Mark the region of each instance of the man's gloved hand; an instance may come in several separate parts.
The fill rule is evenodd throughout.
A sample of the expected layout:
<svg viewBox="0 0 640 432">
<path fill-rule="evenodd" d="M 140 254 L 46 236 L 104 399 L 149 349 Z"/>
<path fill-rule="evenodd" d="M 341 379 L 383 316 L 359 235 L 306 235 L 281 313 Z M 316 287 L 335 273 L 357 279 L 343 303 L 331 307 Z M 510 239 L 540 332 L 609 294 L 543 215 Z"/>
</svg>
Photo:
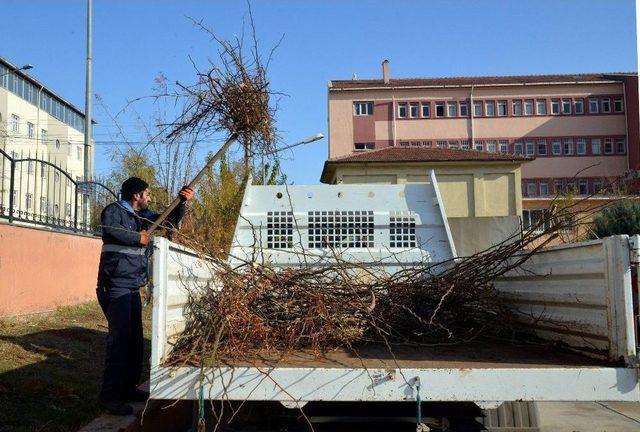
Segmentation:
<svg viewBox="0 0 640 432">
<path fill-rule="evenodd" d="M 142 230 L 141 232 L 140 230 L 140 241 L 139 241 L 141 245 L 146 246 L 149 242 L 150 239 L 149 235 L 146 230 Z"/>
<path fill-rule="evenodd" d="M 180 190 L 179 195 L 180 199 L 183 203 L 188 201 L 192 199 L 194 194 L 194 192 L 190 187 L 186 186 L 185 186 Z"/>
</svg>

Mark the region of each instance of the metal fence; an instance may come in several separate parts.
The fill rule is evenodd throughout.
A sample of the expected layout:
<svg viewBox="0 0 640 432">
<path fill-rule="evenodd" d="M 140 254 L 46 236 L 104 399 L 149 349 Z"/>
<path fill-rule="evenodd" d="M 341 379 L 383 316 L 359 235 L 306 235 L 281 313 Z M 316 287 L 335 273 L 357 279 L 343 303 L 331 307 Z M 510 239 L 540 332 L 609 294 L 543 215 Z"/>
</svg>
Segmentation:
<svg viewBox="0 0 640 432">
<path fill-rule="evenodd" d="M 75 178 L 54 162 L 40 158 L 7 153 L 0 149 L 0 217 L 9 221 L 46 226 L 61 230 L 89 233 L 100 233 L 100 213 L 107 204 L 116 200 L 117 196 L 104 180 L 94 179 L 87 181 L 79 177 Z"/>
</svg>

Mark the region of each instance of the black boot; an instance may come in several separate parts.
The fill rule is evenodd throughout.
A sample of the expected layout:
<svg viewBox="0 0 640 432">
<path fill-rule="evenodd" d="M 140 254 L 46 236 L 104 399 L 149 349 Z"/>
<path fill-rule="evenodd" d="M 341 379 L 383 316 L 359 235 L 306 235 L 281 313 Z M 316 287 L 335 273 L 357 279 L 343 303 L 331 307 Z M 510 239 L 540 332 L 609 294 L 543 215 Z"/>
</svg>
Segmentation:
<svg viewBox="0 0 640 432">
<path fill-rule="evenodd" d="M 112 401 L 108 402 L 101 402 L 101 406 L 108 411 L 112 415 L 122 416 L 133 415 L 133 409 L 130 405 L 126 404 L 121 401 Z"/>
</svg>

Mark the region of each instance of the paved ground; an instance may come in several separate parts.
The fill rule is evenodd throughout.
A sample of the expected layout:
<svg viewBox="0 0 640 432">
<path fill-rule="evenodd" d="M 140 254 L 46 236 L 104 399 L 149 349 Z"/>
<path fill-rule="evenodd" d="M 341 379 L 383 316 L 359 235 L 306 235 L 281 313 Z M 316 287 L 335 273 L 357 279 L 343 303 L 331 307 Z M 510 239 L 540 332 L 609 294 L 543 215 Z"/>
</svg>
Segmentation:
<svg viewBox="0 0 640 432">
<path fill-rule="evenodd" d="M 541 429 L 542 432 L 640 432 L 640 403 L 616 402 L 599 403 L 595 402 L 570 402 L 558 403 L 545 402 L 537 404 Z"/>
</svg>

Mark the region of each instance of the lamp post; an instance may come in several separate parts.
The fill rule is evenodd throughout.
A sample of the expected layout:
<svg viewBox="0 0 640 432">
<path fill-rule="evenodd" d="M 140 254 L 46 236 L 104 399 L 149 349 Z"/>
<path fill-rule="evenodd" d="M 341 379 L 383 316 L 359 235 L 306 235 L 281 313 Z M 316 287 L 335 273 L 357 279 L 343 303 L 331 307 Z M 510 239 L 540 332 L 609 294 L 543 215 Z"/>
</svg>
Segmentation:
<svg viewBox="0 0 640 432">
<path fill-rule="evenodd" d="M 302 145 L 308 144 L 319 140 L 325 137 L 322 133 L 317 133 L 306 138 L 301 141 L 282 147 L 272 151 L 263 153 L 262 156 L 262 172 L 263 186 L 266 182 L 265 175 L 266 175 L 265 170 L 264 160 L 265 156 L 275 154 L 285 150 L 293 148 Z"/>
<path fill-rule="evenodd" d="M 19 71 L 32 69 L 34 66 L 31 64 L 26 64 L 22 66 L 21 67 L 10 70 L 10 71 L 0 75 L 0 77 L 2 77 L 11 73 L 14 73 Z"/>
</svg>

